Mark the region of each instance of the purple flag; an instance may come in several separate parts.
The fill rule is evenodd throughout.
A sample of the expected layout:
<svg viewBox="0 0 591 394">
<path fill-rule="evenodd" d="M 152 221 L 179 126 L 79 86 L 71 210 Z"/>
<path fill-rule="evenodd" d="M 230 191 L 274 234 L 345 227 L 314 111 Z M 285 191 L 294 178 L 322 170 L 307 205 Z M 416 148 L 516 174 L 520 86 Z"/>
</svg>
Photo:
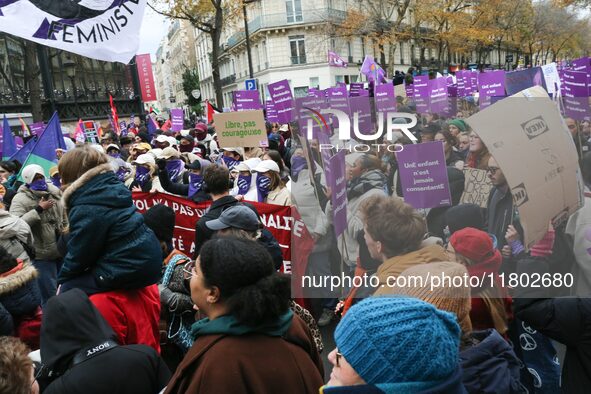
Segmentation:
<svg viewBox="0 0 591 394">
<path fill-rule="evenodd" d="M 441 141 L 409 145 L 405 145 L 403 150 L 395 154 L 398 161 L 403 194 L 405 202 L 416 208 L 433 208 L 451 205 L 451 198 L 447 173 L 443 144 Z"/>
<path fill-rule="evenodd" d="M 329 185 L 331 189 L 331 201 L 333 209 L 333 219 L 335 234 L 337 237 L 343 233 L 347 227 L 347 196 L 346 189 L 347 183 L 345 175 L 345 151 L 342 150 L 332 157 L 328 165 L 331 169 L 331 175 Z"/>
<path fill-rule="evenodd" d="M 328 60 L 329 66 L 336 67 L 347 67 L 348 63 L 341 57 L 335 52 L 329 50 L 328 53 Z"/>
<path fill-rule="evenodd" d="M 233 100 L 234 106 L 236 111 L 257 110 L 263 109 L 260 102 L 260 98 L 258 90 L 239 90 L 233 92 Z"/>
<path fill-rule="evenodd" d="M 576 120 L 582 120 L 587 117 L 591 116 L 591 112 L 588 99 L 588 81 L 586 72 L 582 72 L 565 70 L 563 75 L 564 77 L 564 96 L 563 98 L 565 115 Z"/>
<path fill-rule="evenodd" d="M 170 110 L 171 116 L 171 130 L 174 131 L 179 131 L 183 129 L 184 123 L 184 114 L 182 109 L 180 108 L 175 108 Z"/>
<path fill-rule="evenodd" d="M 385 71 L 377 64 L 372 56 L 366 55 L 363 63 L 361 67 L 360 72 L 365 75 L 368 81 L 375 81 L 380 84 L 385 78 Z"/>
<path fill-rule="evenodd" d="M 394 88 L 393 84 L 384 84 L 375 86 L 374 90 L 375 106 L 376 112 L 384 112 L 384 113 L 396 111 L 396 104 Z"/>
<path fill-rule="evenodd" d="M 292 93 L 289 84 L 288 80 L 282 80 L 268 85 L 269 93 L 273 101 L 275 109 L 277 112 L 277 118 L 279 123 L 290 123 L 294 118 L 294 102 Z"/>
<path fill-rule="evenodd" d="M 505 97 L 505 74 L 504 70 L 492 71 L 479 74 L 478 80 L 478 84 L 480 107 L 481 110 L 491 105 L 491 97 Z"/>
</svg>

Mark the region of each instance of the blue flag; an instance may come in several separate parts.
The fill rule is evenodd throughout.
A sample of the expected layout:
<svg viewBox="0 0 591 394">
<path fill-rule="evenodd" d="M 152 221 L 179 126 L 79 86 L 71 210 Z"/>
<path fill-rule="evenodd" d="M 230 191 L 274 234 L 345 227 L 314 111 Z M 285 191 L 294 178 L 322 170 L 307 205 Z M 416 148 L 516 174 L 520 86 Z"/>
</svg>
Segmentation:
<svg viewBox="0 0 591 394">
<path fill-rule="evenodd" d="M 2 144 L 2 160 L 6 160 L 17 152 L 17 148 L 15 139 L 8 122 L 6 115 L 4 115 L 4 118 L 2 131 L 3 135 Z"/>
<path fill-rule="evenodd" d="M 36 143 L 36 137 L 33 137 L 20 149 L 7 160 L 15 160 L 19 162 L 20 163 L 24 163 L 33 149 Z"/>
</svg>

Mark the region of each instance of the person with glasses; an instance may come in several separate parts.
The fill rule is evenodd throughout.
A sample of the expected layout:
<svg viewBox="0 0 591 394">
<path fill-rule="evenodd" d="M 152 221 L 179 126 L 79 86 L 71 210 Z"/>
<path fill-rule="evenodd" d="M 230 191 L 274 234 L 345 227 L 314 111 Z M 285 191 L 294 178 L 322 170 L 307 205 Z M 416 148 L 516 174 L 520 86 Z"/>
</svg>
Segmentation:
<svg viewBox="0 0 591 394">
<path fill-rule="evenodd" d="M 194 266 L 185 267 L 190 286 L 192 299 L 201 314 L 207 317 L 198 321 L 192 326 L 191 333 L 195 340 L 192 347 L 177 369 L 166 389 L 165 394 L 194 392 L 217 393 L 316 393 L 323 382 L 323 367 L 309 330 L 303 321 L 289 309 L 290 295 L 290 278 L 276 272 L 270 257 L 265 248 L 254 241 L 234 238 L 211 239 L 203 245 Z"/>
<path fill-rule="evenodd" d="M 434 306 L 418 299 L 407 297 L 370 297 L 353 306 L 338 324 L 334 336 L 336 347 L 328 356 L 328 360 L 333 366 L 329 381 L 320 391 L 325 394 L 358 392 L 363 393 L 466 393 L 462 383 L 462 374 L 460 366 L 459 349 L 461 331 L 455 316 L 451 313 L 439 310 Z"/>
</svg>

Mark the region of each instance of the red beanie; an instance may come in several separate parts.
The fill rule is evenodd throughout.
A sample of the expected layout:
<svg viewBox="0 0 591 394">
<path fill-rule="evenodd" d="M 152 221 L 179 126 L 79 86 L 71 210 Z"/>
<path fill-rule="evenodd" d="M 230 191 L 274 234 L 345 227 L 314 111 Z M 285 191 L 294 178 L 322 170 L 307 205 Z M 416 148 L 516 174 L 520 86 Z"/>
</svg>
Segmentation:
<svg viewBox="0 0 591 394">
<path fill-rule="evenodd" d="M 468 227 L 453 233 L 450 239 L 450 243 L 457 253 L 477 263 L 487 259 L 494 255 L 495 251 L 491 237 L 486 232 L 470 227 Z"/>
<path fill-rule="evenodd" d="M 554 229 L 550 229 L 540 241 L 539 241 L 530 248 L 530 255 L 536 257 L 546 257 L 552 254 L 555 238 L 555 233 Z"/>
</svg>

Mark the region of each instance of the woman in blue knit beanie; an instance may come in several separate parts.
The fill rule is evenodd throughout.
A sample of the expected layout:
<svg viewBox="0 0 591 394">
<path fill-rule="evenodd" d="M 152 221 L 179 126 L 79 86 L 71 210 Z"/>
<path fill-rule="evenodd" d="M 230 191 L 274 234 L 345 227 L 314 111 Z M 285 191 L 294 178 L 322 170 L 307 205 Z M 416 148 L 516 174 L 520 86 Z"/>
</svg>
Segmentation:
<svg viewBox="0 0 591 394">
<path fill-rule="evenodd" d="M 459 365 L 459 351 L 460 329 L 453 314 L 439 310 L 430 304 L 415 298 L 401 297 L 371 297 L 353 306 L 337 326 L 334 336 L 337 348 L 332 351 L 328 357 L 333 366 L 329 382 L 321 389 L 321 393 L 465 393 L 461 378 L 461 371 Z"/>
</svg>

